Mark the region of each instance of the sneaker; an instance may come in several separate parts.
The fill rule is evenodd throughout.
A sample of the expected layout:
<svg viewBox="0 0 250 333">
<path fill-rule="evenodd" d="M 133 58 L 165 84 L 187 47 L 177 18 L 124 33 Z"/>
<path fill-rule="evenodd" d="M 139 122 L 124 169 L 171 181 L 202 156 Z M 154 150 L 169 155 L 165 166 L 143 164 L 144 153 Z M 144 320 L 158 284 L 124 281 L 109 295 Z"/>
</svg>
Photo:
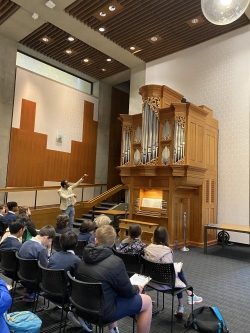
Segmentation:
<svg viewBox="0 0 250 333">
<path fill-rule="evenodd" d="M 179 318 L 183 316 L 184 312 L 184 307 L 182 306 L 178 306 L 178 307 L 174 314 L 176 316 L 174 317 L 179 317 Z"/>
<path fill-rule="evenodd" d="M 69 311 L 67 315 L 67 316 L 73 327 L 82 327 L 81 323 L 79 322 L 72 311 Z"/>
<path fill-rule="evenodd" d="M 23 302 L 33 302 L 37 300 L 37 298 L 38 294 L 33 292 L 34 293 L 28 294 L 30 293 L 26 293 L 23 298 Z"/>
<path fill-rule="evenodd" d="M 82 327 L 88 332 L 92 332 L 93 328 L 91 323 L 85 320 L 84 320 L 80 317 L 78 317 L 79 322 L 80 322 Z"/>
<path fill-rule="evenodd" d="M 198 296 L 194 294 L 193 293 L 193 304 L 198 304 L 202 302 L 203 300 L 203 298 Z M 192 303 L 192 297 L 190 296 L 188 296 L 188 298 L 187 303 L 191 305 Z"/>
</svg>

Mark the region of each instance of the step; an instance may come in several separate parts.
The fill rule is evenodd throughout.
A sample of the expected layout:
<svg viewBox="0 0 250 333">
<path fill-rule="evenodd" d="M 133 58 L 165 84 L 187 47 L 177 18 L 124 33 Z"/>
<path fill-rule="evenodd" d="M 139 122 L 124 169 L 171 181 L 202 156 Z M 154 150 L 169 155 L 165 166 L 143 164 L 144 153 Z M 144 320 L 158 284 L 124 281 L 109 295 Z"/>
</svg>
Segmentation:
<svg viewBox="0 0 250 333">
<path fill-rule="evenodd" d="M 75 220 L 79 219 L 83 219 L 81 220 L 86 219 L 92 219 L 92 214 L 82 214 L 82 218 L 78 218 Z"/>
<path fill-rule="evenodd" d="M 101 205 L 103 208 L 106 207 L 108 207 L 108 209 L 112 208 L 112 207 L 117 205 L 119 203 L 113 202 L 102 202 Z"/>
<path fill-rule="evenodd" d="M 94 215 L 99 215 L 103 213 L 101 213 L 95 212 Z M 89 214 L 93 215 L 92 214 L 93 210 L 89 210 Z"/>
<path fill-rule="evenodd" d="M 111 208 L 109 207 L 97 206 L 96 205 L 95 210 L 108 210 Z"/>
</svg>

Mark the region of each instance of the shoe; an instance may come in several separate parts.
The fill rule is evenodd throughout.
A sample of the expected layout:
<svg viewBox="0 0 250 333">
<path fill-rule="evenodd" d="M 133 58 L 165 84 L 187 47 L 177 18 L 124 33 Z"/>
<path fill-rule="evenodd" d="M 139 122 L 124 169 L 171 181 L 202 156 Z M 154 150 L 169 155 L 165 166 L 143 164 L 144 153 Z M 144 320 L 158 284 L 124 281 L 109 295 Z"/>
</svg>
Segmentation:
<svg viewBox="0 0 250 333">
<path fill-rule="evenodd" d="M 69 311 L 67 315 L 67 316 L 73 327 L 82 327 L 81 323 L 79 322 L 72 311 Z"/>
<path fill-rule="evenodd" d="M 178 307 L 174 314 L 176 318 L 177 317 L 179 318 L 183 316 L 184 312 L 184 307 L 182 306 L 178 306 Z"/>
<path fill-rule="evenodd" d="M 78 317 L 79 322 L 80 322 L 82 327 L 88 332 L 92 332 L 93 328 L 91 323 L 86 321 L 87 320 L 84 320 L 80 317 Z"/>
<path fill-rule="evenodd" d="M 203 300 L 203 298 L 198 296 L 194 294 L 193 293 L 193 304 L 198 304 L 202 302 Z M 192 303 L 192 297 L 190 296 L 188 296 L 187 304 L 188 303 L 190 306 Z"/>
<path fill-rule="evenodd" d="M 34 293 L 28 294 L 30 293 L 26 293 L 23 298 L 23 302 L 35 302 L 37 300 L 38 294 L 33 292 Z"/>
</svg>

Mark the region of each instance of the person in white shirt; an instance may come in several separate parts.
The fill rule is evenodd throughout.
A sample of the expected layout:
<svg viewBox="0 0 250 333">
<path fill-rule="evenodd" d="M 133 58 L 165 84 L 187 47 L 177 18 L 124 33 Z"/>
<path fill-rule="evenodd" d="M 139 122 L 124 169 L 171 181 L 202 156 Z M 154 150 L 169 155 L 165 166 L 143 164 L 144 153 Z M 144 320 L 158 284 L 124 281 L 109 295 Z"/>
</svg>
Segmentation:
<svg viewBox="0 0 250 333">
<path fill-rule="evenodd" d="M 73 230 L 73 226 L 75 211 L 74 206 L 76 202 L 76 194 L 73 193 L 74 188 L 75 188 L 85 179 L 83 178 L 89 176 L 85 173 L 82 178 L 79 181 L 72 185 L 69 185 L 68 181 L 66 180 L 62 180 L 61 183 L 61 187 L 58 191 L 58 193 L 60 197 L 61 202 L 60 203 L 60 209 L 63 211 L 61 212 L 68 215 L 70 219 L 69 228 Z"/>
</svg>

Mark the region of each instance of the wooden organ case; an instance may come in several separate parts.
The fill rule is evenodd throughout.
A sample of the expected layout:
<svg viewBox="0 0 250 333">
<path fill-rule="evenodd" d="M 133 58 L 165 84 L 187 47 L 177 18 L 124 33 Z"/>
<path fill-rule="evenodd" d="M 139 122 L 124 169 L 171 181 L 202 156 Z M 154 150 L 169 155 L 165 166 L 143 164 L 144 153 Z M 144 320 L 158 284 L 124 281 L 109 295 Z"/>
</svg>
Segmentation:
<svg viewBox="0 0 250 333">
<path fill-rule="evenodd" d="M 186 212 L 187 229 L 186 240 L 187 245 L 203 246 L 203 225 L 216 223 L 217 213 L 217 163 L 218 141 L 218 121 L 213 118 L 212 110 L 204 106 L 197 106 L 184 100 L 182 95 L 166 86 L 154 85 L 147 85 L 140 88 L 139 93 L 142 97 L 142 113 L 133 115 L 119 115 L 122 123 L 122 131 L 121 164 L 119 168 L 122 182 L 129 187 L 129 218 L 138 221 L 157 223 L 168 228 L 171 246 L 177 239 L 180 247 L 184 244 L 183 213 Z M 213 243 L 216 239 L 216 233 L 212 230 L 208 237 L 208 242 Z"/>
</svg>

